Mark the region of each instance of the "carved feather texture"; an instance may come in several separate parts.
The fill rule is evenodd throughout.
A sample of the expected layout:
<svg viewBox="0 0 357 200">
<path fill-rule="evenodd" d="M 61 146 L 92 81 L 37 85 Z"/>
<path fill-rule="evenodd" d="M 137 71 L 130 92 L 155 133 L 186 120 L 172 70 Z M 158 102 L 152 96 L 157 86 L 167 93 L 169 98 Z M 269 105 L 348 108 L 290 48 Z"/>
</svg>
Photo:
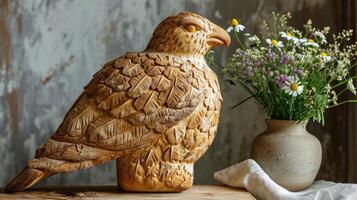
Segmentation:
<svg viewBox="0 0 357 200">
<path fill-rule="evenodd" d="M 113 89 L 117 91 L 123 91 L 129 88 L 130 87 L 130 83 L 129 85 L 128 80 L 130 80 L 130 78 L 125 76 L 125 75 L 120 74 L 119 70 L 115 70 L 105 81 L 107 85 L 111 87 Z"/>
<path fill-rule="evenodd" d="M 98 143 L 100 146 L 109 147 L 114 147 L 114 150 L 116 147 L 114 146 L 118 146 L 118 147 L 125 144 L 136 143 L 136 139 L 137 140 L 143 137 L 144 134 L 148 134 L 151 131 L 144 126 L 138 126 L 136 127 L 132 127 L 123 132 L 119 134 L 117 134 L 112 137 L 108 138 L 104 140 L 99 140 Z"/>
<path fill-rule="evenodd" d="M 146 93 L 146 94 L 139 97 L 134 103 L 135 108 L 138 110 L 143 110 L 145 114 L 149 114 L 153 113 L 159 109 L 161 104 L 158 98 L 158 93 L 154 91 L 153 91 Z"/>
<path fill-rule="evenodd" d="M 158 150 L 159 149 L 154 148 L 150 149 L 146 156 L 144 164 L 146 165 L 144 166 L 149 166 L 153 165 L 159 161 L 161 156 L 160 153 L 162 153 Z"/>
<path fill-rule="evenodd" d="M 179 144 L 185 136 L 186 128 L 184 125 L 179 123 L 179 124 L 172 127 L 168 129 L 165 133 L 166 138 L 169 143 L 173 145 Z"/>
<path fill-rule="evenodd" d="M 150 76 L 146 75 L 141 75 L 143 76 L 134 77 L 134 78 L 130 80 L 130 83 L 131 87 L 128 92 L 128 96 L 135 98 L 136 98 L 145 93 L 150 86 L 152 81 L 152 79 Z"/>
<path fill-rule="evenodd" d="M 94 90 L 96 94 L 100 94 L 96 96 L 98 97 L 96 98 L 104 99 L 104 97 L 106 97 L 112 94 L 113 92 L 112 88 L 104 84 L 99 83 L 94 86 L 93 87 L 95 88 L 90 88 L 87 90 L 93 90 L 89 93 L 94 93 Z"/>
<path fill-rule="evenodd" d="M 162 74 L 162 73 L 165 69 L 165 67 L 161 66 L 153 66 L 149 68 L 147 68 L 146 73 L 147 71 L 147 75 L 152 76 L 156 76 Z"/>
<path fill-rule="evenodd" d="M 151 85 L 151 88 L 160 92 L 165 91 L 170 88 L 171 85 L 171 81 L 163 75 L 158 75 L 154 77 Z"/>
<path fill-rule="evenodd" d="M 129 99 L 120 105 L 114 108 L 110 111 L 110 115 L 111 114 L 116 118 L 124 118 L 136 112 L 136 110 L 133 105 L 133 99 Z"/>
<path fill-rule="evenodd" d="M 192 164 L 204 153 L 213 140 L 217 129 L 220 108 L 222 99 L 216 75 L 207 65 L 203 55 L 209 50 L 206 39 L 210 36 L 199 37 L 198 34 L 216 30 L 217 26 L 200 16 L 189 13 L 185 13 L 181 16 L 187 21 L 196 21 L 203 29 L 195 35 L 187 36 L 173 40 L 164 40 L 155 35 L 166 34 L 171 37 L 177 30 L 165 30 L 165 26 L 160 27 L 154 34 L 153 39 L 148 45 L 147 50 L 140 53 L 128 53 L 105 64 L 93 77 L 65 117 L 62 123 L 53 136 L 37 151 L 36 158 L 28 162 L 27 167 L 33 169 L 37 169 L 46 174 L 84 169 L 117 158 L 119 182 L 123 188 L 136 189 L 142 191 L 151 191 L 160 188 L 165 188 L 161 191 L 171 191 L 170 187 L 177 191 L 181 191 L 191 186 L 193 179 L 193 169 Z M 174 18 L 168 18 L 171 26 L 180 20 L 175 21 Z M 175 53 L 178 51 L 187 51 L 193 53 Z M 185 34 L 184 29 L 180 28 L 180 33 Z M 201 49 L 196 45 L 205 45 Z M 155 47 L 162 51 L 154 51 Z M 17 179 L 23 181 L 24 176 Z"/>
<path fill-rule="evenodd" d="M 120 58 L 115 59 L 115 63 L 114 68 L 119 68 L 117 69 L 129 67 L 131 64 L 131 60 L 129 59 L 125 59 L 124 57 L 120 57 Z"/>
<path fill-rule="evenodd" d="M 106 110 L 110 109 L 122 104 L 129 99 L 129 98 L 125 92 L 116 92 L 109 95 L 105 98 L 97 97 L 98 108 Z"/>
<path fill-rule="evenodd" d="M 138 64 L 134 64 L 134 65 L 129 66 L 131 65 L 129 65 L 125 67 L 124 68 L 122 72 L 122 74 L 127 75 L 125 76 L 131 77 L 135 76 L 144 72 L 143 68 Z"/>
<path fill-rule="evenodd" d="M 171 146 L 167 148 L 164 152 L 163 160 L 164 159 L 166 161 L 178 161 L 182 159 L 183 158 L 181 158 L 183 154 L 180 151 L 181 148 L 176 146 Z"/>
<path fill-rule="evenodd" d="M 167 107 L 178 107 L 175 105 L 180 105 L 178 104 L 180 101 L 182 96 L 184 96 L 187 91 L 187 86 L 188 88 L 189 84 L 188 80 L 183 77 L 173 79 L 173 84 L 170 89 L 164 92 L 161 92 L 159 96 L 159 99 L 164 102 L 169 106 Z"/>
<path fill-rule="evenodd" d="M 79 134 L 80 139 L 71 139 L 64 137 L 71 145 L 60 143 L 55 140 L 47 142 L 36 160 L 30 166 L 42 167 L 47 166 L 50 171 L 68 171 L 78 168 L 82 169 L 115 157 L 125 155 L 130 152 L 132 148 L 154 145 L 162 132 L 163 139 L 160 145 L 147 152 L 147 154 L 137 157 L 133 155 L 135 159 L 144 156 L 143 162 L 136 162 L 135 181 L 139 180 L 144 184 L 153 184 L 159 180 L 160 169 L 156 165 L 160 162 L 175 162 L 182 161 L 193 162 L 198 159 L 213 140 L 218 122 L 217 103 L 221 104 L 216 92 L 218 86 L 214 89 L 208 89 L 209 84 L 216 83 L 205 80 L 204 73 L 196 69 L 191 71 L 177 67 L 166 66 L 164 71 L 156 60 L 163 64 L 162 60 L 167 56 L 157 56 L 153 62 L 144 62 L 151 67 L 147 68 L 139 66 L 143 59 L 137 59 L 133 62 L 129 59 L 119 58 L 100 72 L 96 76 L 86 89 L 89 95 L 83 95 L 76 103 L 67 116 L 62 125 L 71 137 L 74 133 Z M 154 76 L 147 75 L 150 71 Z M 148 170 L 151 170 L 150 180 Z M 104 151 L 97 149 L 104 147 Z M 74 163 L 68 164 L 66 160 Z M 126 65 L 121 67 L 117 65 Z"/>
<path fill-rule="evenodd" d="M 66 128 L 65 130 L 66 130 L 69 136 L 76 137 L 81 136 L 83 131 L 87 125 L 95 119 L 100 113 L 95 111 L 96 109 L 94 105 L 88 104 L 88 100 L 86 96 L 82 96 L 79 100 L 76 105 L 68 115 L 63 126 L 67 127 Z"/>
<path fill-rule="evenodd" d="M 132 127 L 131 124 L 126 121 L 122 119 L 117 119 L 109 118 L 105 117 L 107 118 L 100 118 L 90 125 L 87 132 L 88 136 L 90 142 L 94 142 L 94 143 L 108 140 L 113 137 L 119 134 L 121 134 L 128 129 Z"/>
</svg>

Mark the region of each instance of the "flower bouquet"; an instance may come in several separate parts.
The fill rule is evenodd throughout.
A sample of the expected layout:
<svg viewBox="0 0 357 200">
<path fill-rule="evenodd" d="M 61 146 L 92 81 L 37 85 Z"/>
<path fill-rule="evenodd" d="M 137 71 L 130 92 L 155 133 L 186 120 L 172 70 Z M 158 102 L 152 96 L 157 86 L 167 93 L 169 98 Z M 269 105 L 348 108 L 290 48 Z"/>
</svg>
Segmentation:
<svg viewBox="0 0 357 200">
<path fill-rule="evenodd" d="M 347 103 L 357 102 L 357 100 L 348 100 L 340 101 L 339 96 L 348 91 L 356 95 L 356 91 L 352 81 L 357 77 L 349 74 L 350 69 L 357 65 L 352 63 L 356 55 L 356 43 L 348 45 L 352 36 L 352 30 L 345 30 L 336 35 L 332 34 L 332 42 L 327 42 L 326 36 L 328 35 L 330 28 L 326 27 L 320 30 L 312 26 L 311 19 L 304 26 L 304 33 L 286 24 L 291 14 L 283 14 L 272 13 L 272 24 L 264 20 L 263 25 L 264 30 L 261 36 L 246 34 L 242 35 L 247 41 L 244 45 L 240 36 L 245 27 L 236 19 L 232 19 L 227 31 L 232 32 L 240 46 L 231 57 L 227 66 L 223 67 L 223 75 L 228 82 L 241 84 L 251 95 L 235 106 L 240 105 L 252 97 L 263 106 L 268 119 L 277 119 L 303 121 L 311 118 L 324 124 L 324 113 L 326 109 Z"/>
<path fill-rule="evenodd" d="M 357 100 L 340 100 L 341 94 L 349 91 L 356 95 L 356 90 L 352 82 L 357 76 L 348 72 L 357 65 L 352 63 L 356 56 L 356 43 L 351 44 L 352 30 L 345 30 L 340 33 L 331 35 L 332 40 L 328 42 L 329 27 L 318 29 L 312 26 L 311 20 L 306 21 L 303 32 L 288 25 L 288 19 L 292 17 L 288 14 L 281 14 L 273 13 L 271 22 L 263 21 L 263 32 L 259 35 L 243 34 L 245 27 L 236 19 L 230 20 L 230 26 L 227 31 L 232 32 L 239 45 L 227 64 L 223 69 L 224 78 L 230 83 L 239 84 L 251 95 L 239 103 L 235 107 L 253 98 L 264 107 L 267 118 L 268 129 L 254 139 L 252 147 L 251 157 L 256 160 L 272 179 L 289 190 L 295 191 L 303 189 L 309 186 L 315 178 L 321 163 L 321 145 L 317 138 L 306 131 L 306 122 L 311 119 L 324 124 L 324 113 L 326 109 L 347 103 L 357 102 Z M 207 56 L 209 62 L 214 62 L 212 54 Z"/>
</svg>

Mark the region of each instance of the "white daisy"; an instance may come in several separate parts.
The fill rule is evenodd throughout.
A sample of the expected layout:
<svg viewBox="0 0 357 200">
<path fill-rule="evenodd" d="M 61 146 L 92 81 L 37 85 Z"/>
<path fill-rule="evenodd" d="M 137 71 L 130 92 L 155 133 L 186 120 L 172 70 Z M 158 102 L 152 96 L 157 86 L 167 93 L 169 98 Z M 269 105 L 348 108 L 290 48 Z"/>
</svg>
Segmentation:
<svg viewBox="0 0 357 200">
<path fill-rule="evenodd" d="M 292 34 L 293 33 L 287 32 L 280 32 L 281 37 L 287 39 L 289 41 L 293 41 L 294 44 L 298 44 L 299 43 L 299 39 Z"/>
<path fill-rule="evenodd" d="M 314 31 L 314 36 L 318 38 L 322 44 L 323 44 L 327 43 L 326 38 L 323 33 L 319 32 L 321 31 L 316 31 L 315 33 Z"/>
<path fill-rule="evenodd" d="M 293 97 L 300 95 L 303 91 L 303 85 L 300 85 L 299 78 L 296 76 L 290 76 L 289 78 L 288 76 L 288 81 L 286 81 L 286 86 L 283 87 L 284 91 L 290 95 L 295 96 Z"/>
<path fill-rule="evenodd" d="M 304 46 L 308 46 L 318 48 L 319 46 L 314 40 L 310 38 L 311 39 L 302 38 L 304 39 L 300 39 L 300 43 L 303 43 Z"/>
<path fill-rule="evenodd" d="M 233 31 L 234 29 L 236 32 L 240 32 L 244 30 L 245 28 L 245 26 L 244 26 L 240 24 L 239 25 L 239 20 L 235 18 L 233 18 L 230 22 L 230 26 L 228 27 L 226 31 L 229 32 Z"/>
<path fill-rule="evenodd" d="M 275 47 L 279 48 L 284 46 L 282 42 L 283 41 L 279 41 L 274 39 L 266 39 L 266 42 L 270 45 L 274 47 Z"/>
<path fill-rule="evenodd" d="M 326 52 L 322 52 L 318 55 L 318 59 L 319 58 L 324 62 L 330 62 L 332 59 L 331 55 L 330 57 Z"/>
<path fill-rule="evenodd" d="M 260 42 L 260 40 L 258 36 L 255 35 L 250 37 L 249 36 L 248 40 L 250 43 L 255 44 L 259 44 Z"/>
<path fill-rule="evenodd" d="M 294 35 L 289 32 L 280 32 L 280 34 L 282 38 L 286 38 L 288 40 L 292 40 L 297 39 L 295 38 L 297 37 L 293 36 Z"/>
</svg>

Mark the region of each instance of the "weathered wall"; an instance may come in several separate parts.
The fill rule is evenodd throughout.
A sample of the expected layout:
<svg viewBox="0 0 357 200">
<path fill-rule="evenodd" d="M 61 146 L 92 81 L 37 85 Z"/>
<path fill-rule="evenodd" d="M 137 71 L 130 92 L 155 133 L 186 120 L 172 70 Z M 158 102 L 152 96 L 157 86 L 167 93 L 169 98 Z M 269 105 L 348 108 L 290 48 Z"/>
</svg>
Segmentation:
<svg viewBox="0 0 357 200">
<path fill-rule="evenodd" d="M 226 20 L 234 16 L 241 18 L 250 30 L 257 31 L 257 21 L 272 11 L 290 11 L 297 16 L 297 22 L 305 21 L 309 15 L 321 24 L 335 24 L 335 19 L 333 14 L 322 17 L 315 12 L 333 13 L 333 5 L 327 0 L 286 1 L 282 0 L 265 1 L 261 0 L 169 0 L 91 0 L 87 1 L 73 0 L 52 1 L 48 0 L 0 0 L 0 146 L 0 187 L 22 169 L 26 161 L 34 155 L 35 149 L 43 143 L 56 128 L 84 86 L 103 63 L 127 51 L 140 51 L 145 47 L 155 25 L 168 15 L 184 10 L 193 11 L 203 15 L 224 26 Z M 246 94 L 239 88 L 226 88 L 224 92 L 224 103 L 218 136 L 213 145 L 196 166 L 196 183 L 213 183 L 212 175 L 214 171 L 244 159 L 248 157 L 252 139 L 265 128 L 263 114 L 259 106 L 252 101 L 235 110 L 228 109 L 236 102 L 244 98 Z M 104 165 L 79 172 L 56 175 L 42 182 L 54 185 L 82 185 L 115 184 L 115 163 L 111 162 Z M 230 53 L 226 50 L 219 49 L 217 56 L 223 62 Z"/>
</svg>

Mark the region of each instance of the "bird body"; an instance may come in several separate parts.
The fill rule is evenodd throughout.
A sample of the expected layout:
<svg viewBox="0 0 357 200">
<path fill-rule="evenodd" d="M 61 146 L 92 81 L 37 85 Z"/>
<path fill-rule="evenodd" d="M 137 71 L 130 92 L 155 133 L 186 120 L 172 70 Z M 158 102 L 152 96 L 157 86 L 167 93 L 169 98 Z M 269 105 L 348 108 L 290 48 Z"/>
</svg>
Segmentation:
<svg viewBox="0 0 357 200">
<path fill-rule="evenodd" d="M 192 186 L 193 178 L 193 163 L 202 156 L 214 139 L 217 129 L 222 98 L 220 92 L 217 76 L 208 66 L 203 55 L 214 46 L 230 43 L 230 41 L 223 29 L 218 29 L 221 35 L 213 34 L 211 42 L 205 41 L 212 37 L 209 33 L 216 33 L 217 26 L 200 16 L 192 13 L 184 12 L 175 16 L 171 16 L 158 25 L 150 42 L 145 50 L 139 53 L 128 53 L 107 63 L 97 72 L 73 105 L 52 137 L 37 151 L 34 159 L 28 161 L 26 168 L 13 180 L 6 187 L 6 191 L 20 191 L 26 189 L 45 177 L 58 173 L 83 169 L 115 159 L 117 160 L 118 185 L 127 191 L 181 191 Z"/>
</svg>

